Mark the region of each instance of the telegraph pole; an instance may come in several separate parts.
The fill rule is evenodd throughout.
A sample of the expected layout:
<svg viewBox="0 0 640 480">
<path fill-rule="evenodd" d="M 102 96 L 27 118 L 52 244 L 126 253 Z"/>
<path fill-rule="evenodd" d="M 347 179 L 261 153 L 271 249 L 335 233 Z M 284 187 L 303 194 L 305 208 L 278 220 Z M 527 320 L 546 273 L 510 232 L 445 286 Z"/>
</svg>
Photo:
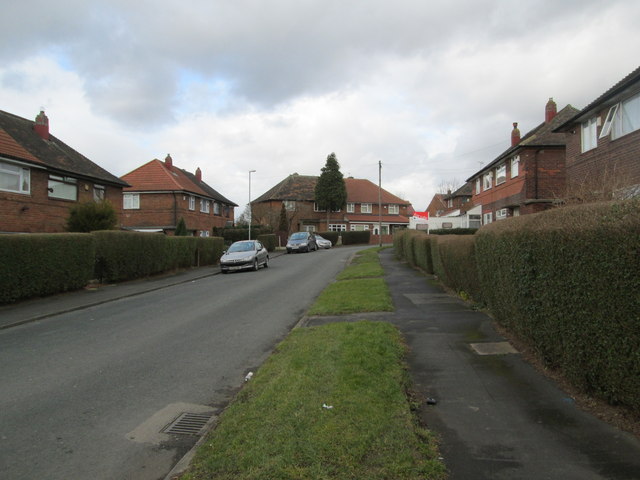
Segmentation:
<svg viewBox="0 0 640 480">
<path fill-rule="evenodd" d="M 381 191 L 381 171 L 382 165 L 380 160 L 379 162 L 379 196 L 379 200 L 378 204 L 379 208 L 379 231 L 378 229 L 379 237 L 379 247 L 383 246 L 382 245 L 382 212 Z"/>
</svg>

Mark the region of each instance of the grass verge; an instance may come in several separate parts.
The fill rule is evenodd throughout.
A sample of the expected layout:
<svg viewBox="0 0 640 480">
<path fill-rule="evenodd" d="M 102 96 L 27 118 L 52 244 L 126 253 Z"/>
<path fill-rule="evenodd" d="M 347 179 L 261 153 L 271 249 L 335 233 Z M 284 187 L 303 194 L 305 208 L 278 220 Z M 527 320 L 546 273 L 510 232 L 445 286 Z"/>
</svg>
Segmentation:
<svg viewBox="0 0 640 480">
<path fill-rule="evenodd" d="M 437 458 L 437 450 L 431 434 L 417 425 L 406 397 L 408 378 L 403 362 L 404 348 L 398 331 L 390 324 L 379 322 L 360 322 L 356 323 L 335 323 L 320 327 L 296 329 L 279 346 L 223 414 L 218 426 L 201 446 L 183 480 L 226 479 L 242 480 L 297 479 L 445 479 L 445 468 Z"/>
</svg>

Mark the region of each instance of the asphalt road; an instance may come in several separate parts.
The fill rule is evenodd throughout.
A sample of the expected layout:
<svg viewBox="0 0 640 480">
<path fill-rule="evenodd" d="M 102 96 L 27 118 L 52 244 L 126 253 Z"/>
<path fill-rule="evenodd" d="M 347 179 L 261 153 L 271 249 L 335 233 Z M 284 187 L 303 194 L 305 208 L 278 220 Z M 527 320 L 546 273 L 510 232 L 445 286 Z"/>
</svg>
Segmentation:
<svg viewBox="0 0 640 480">
<path fill-rule="evenodd" d="M 285 255 L 272 259 L 268 269 L 213 276 L 41 320 L 0 331 L 0 477 L 15 479 L 134 479 L 139 480 L 163 478 L 198 437 L 160 433 L 158 428 L 172 421 L 177 412 L 197 410 L 218 413 L 242 384 L 247 373 L 256 369 L 296 323 L 315 298 L 343 267 L 348 257 L 361 247 L 347 247 L 305 254 Z"/>
</svg>

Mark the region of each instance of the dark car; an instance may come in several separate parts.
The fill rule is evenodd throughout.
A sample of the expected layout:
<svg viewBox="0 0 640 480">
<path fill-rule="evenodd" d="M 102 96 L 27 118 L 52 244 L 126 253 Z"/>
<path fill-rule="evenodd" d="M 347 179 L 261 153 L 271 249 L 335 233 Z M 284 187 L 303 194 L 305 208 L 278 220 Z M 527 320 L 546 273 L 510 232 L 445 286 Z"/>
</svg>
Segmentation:
<svg viewBox="0 0 640 480">
<path fill-rule="evenodd" d="M 267 268 L 269 259 L 268 251 L 260 241 L 256 240 L 246 240 L 233 243 L 226 252 L 225 251 L 220 259 L 220 268 L 222 273 L 247 269 L 258 270 L 261 265 Z"/>
<path fill-rule="evenodd" d="M 317 250 L 318 248 L 314 234 L 310 232 L 296 232 L 291 235 L 288 240 L 286 247 L 287 253 L 298 252 L 309 252 L 313 250 Z"/>
</svg>

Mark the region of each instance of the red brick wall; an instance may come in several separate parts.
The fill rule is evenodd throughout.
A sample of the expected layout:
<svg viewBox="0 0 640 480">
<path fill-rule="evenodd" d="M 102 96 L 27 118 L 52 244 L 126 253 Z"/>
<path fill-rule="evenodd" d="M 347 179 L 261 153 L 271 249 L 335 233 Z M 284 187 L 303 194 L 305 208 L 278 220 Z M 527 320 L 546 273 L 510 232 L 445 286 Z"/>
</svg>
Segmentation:
<svg viewBox="0 0 640 480">
<path fill-rule="evenodd" d="M 48 182 L 49 172 L 37 169 L 30 169 L 30 194 L 20 194 L 0 191 L 0 232 L 42 233 L 55 233 L 64 232 L 66 221 L 69 215 L 69 209 L 78 203 L 73 201 L 48 198 Z M 77 185 L 78 191 L 78 202 L 82 203 L 93 200 L 93 182 L 79 180 Z M 121 205 L 121 188 L 113 187 L 106 187 L 106 199 L 112 202 L 117 214 L 119 214 Z"/>
</svg>

